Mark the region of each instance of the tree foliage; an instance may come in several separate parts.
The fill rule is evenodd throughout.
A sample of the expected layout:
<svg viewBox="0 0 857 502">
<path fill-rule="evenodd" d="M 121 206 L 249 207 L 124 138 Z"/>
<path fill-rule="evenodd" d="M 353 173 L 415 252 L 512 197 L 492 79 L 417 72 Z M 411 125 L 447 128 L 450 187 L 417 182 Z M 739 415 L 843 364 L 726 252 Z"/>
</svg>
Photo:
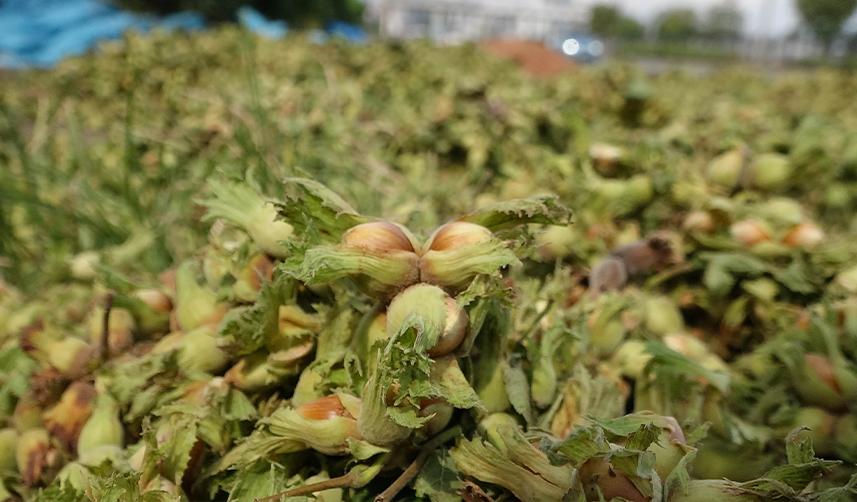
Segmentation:
<svg viewBox="0 0 857 502">
<path fill-rule="evenodd" d="M 623 40 L 640 40 L 645 34 L 645 27 L 639 22 L 633 18 L 625 16 L 623 16 L 618 24 L 616 36 Z"/>
<path fill-rule="evenodd" d="M 693 10 L 683 8 L 667 9 L 659 16 L 657 24 L 657 35 L 659 39 L 666 41 L 684 41 L 696 35 L 698 31 L 697 24 L 697 19 Z"/>
<path fill-rule="evenodd" d="M 844 23 L 857 6 L 857 0 L 797 0 L 797 7 L 805 23 L 824 46 L 825 52 L 829 52 L 831 46 L 841 30 Z"/>
<path fill-rule="evenodd" d="M 318 26 L 333 20 L 352 22 L 360 22 L 364 4 L 359 0 L 190 0 L 113 0 L 118 4 L 127 8 L 152 12 L 162 15 L 190 9 L 202 13 L 208 20 L 216 22 L 234 20 L 236 11 L 242 6 L 246 5 L 255 8 L 267 16 L 276 19 L 282 19 L 297 27 L 309 27 Z"/>
<path fill-rule="evenodd" d="M 615 6 L 603 4 L 593 6 L 591 11 L 590 24 L 590 29 L 595 34 L 604 37 L 613 37 L 622 16 L 620 10 Z"/>
<path fill-rule="evenodd" d="M 620 9 L 612 5 L 600 4 L 592 7 L 590 21 L 590 30 L 595 34 L 605 38 L 616 38 L 626 40 L 633 40 L 640 39 L 644 35 L 645 29 L 639 22 L 632 18 L 623 14 Z"/>
<path fill-rule="evenodd" d="M 705 20 L 704 29 L 706 36 L 714 39 L 721 40 L 732 39 L 740 37 L 743 26 L 743 16 L 740 10 L 734 4 L 728 3 L 712 6 L 707 12 Z"/>
</svg>

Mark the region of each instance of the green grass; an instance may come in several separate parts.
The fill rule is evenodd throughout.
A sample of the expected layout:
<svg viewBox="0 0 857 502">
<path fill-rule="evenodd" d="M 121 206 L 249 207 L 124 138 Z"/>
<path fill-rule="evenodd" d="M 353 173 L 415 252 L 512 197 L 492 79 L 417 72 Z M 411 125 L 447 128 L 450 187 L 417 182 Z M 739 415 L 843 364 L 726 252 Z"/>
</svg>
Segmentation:
<svg viewBox="0 0 857 502">
<path fill-rule="evenodd" d="M 642 41 L 638 42 L 617 44 L 613 51 L 617 57 L 629 59 L 644 57 L 652 57 L 681 60 L 692 60 L 719 63 L 731 63 L 741 60 L 740 56 L 734 51 L 714 45 L 701 45 L 686 43 L 678 43 L 654 41 Z"/>
</svg>

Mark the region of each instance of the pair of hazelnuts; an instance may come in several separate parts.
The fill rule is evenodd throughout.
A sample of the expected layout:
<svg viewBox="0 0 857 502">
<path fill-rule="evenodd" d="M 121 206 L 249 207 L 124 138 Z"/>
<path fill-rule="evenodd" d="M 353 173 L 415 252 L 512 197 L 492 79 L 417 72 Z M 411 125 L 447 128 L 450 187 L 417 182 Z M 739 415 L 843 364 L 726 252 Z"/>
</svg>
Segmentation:
<svg viewBox="0 0 857 502">
<path fill-rule="evenodd" d="M 494 234 L 486 227 L 470 222 L 456 221 L 445 224 L 436 229 L 424 244 L 420 244 L 417 238 L 404 226 L 387 221 L 374 221 L 357 225 L 346 231 L 342 238 L 342 246 L 348 249 L 358 250 L 378 254 L 407 263 L 398 286 L 402 288 L 418 283 L 433 284 L 449 290 L 457 290 L 465 288 L 475 274 L 459 273 L 459 269 L 469 269 L 473 268 L 469 262 L 479 259 L 480 249 L 474 245 L 486 244 L 494 240 Z M 470 251 L 461 253 L 466 247 Z"/>
</svg>

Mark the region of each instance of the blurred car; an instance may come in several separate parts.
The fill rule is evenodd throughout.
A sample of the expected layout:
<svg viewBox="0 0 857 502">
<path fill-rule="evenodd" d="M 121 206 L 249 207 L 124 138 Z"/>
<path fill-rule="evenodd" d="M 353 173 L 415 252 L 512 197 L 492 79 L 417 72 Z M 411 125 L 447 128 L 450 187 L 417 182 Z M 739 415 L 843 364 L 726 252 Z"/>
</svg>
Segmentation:
<svg viewBox="0 0 857 502">
<path fill-rule="evenodd" d="M 597 38 L 587 34 L 577 33 L 569 33 L 562 37 L 558 37 L 551 41 L 551 46 L 561 52 L 568 57 L 578 62 L 589 63 L 597 62 L 605 54 L 605 45 L 603 41 Z"/>
</svg>

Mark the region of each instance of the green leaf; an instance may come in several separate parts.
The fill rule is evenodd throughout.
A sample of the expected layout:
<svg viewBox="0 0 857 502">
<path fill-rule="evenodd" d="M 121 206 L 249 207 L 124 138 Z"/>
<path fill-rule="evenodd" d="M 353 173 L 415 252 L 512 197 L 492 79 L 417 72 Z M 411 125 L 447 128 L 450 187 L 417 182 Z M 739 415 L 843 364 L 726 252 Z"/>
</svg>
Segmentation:
<svg viewBox="0 0 857 502">
<path fill-rule="evenodd" d="M 324 361 L 330 364 L 335 363 L 342 360 L 348 351 L 348 347 L 354 330 L 354 311 L 348 309 L 344 309 L 333 314 L 333 317 L 327 321 L 319 333 L 316 345 L 316 361 Z"/>
<path fill-rule="evenodd" d="M 236 389 L 230 388 L 227 393 L 221 405 L 221 413 L 226 420 L 235 420 L 239 421 L 250 420 L 257 417 L 257 411 L 251 400 L 242 392 Z"/>
<path fill-rule="evenodd" d="M 815 457 L 811 436 L 805 432 L 810 430 L 805 427 L 798 427 L 790 432 L 786 439 L 786 451 L 789 464 L 801 464 L 813 461 Z"/>
<path fill-rule="evenodd" d="M 92 502 L 126 502 L 131 500 L 143 502 L 155 502 L 180 501 L 182 497 L 172 496 L 163 491 L 148 491 L 142 494 L 139 486 L 140 474 L 135 472 L 127 473 L 115 472 L 112 467 L 105 466 L 102 470 L 93 469 L 94 475 L 91 479 L 90 487 L 86 494 Z"/>
<path fill-rule="evenodd" d="M 298 483 L 289 482 L 293 475 L 282 466 L 264 461 L 257 461 L 247 468 L 242 470 L 236 475 L 234 484 L 229 493 L 228 502 L 237 502 L 252 501 L 256 499 L 266 497 L 287 490 Z"/>
<path fill-rule="evenodd" d="M 790 432 L 786 440 L 786 447 L 789 464 L 775 467 L 758 479 L 744 484 L 754 489 L 766 491 L 772 494 L 789 495 L 801 492 L 812 482 L 820 478 L 834 467 L 841 464 L 841 462 L 815 458 L 810 438 L 805 428 L 796 428 Z"/>
<path fill-rule="evenodd" d="M 509 401 L 514 409 L 522 416 L 528 425 L 534 420 L 530 395 L 530 386 L 527 380 L 526 374 L 521 365 L 513 362 L 504 363 L 503 370 L 503 375 L 507 394 Z"/>
<path fill-rule="evenodd" d="M 562 225 L 570 224 L 572 217 L 571 211 L 560 203 L 557 196 L 536 196 L 524 199 L 515 199 L 494 204 L 463 216 L 461 220 L 479 224 L 493 231 L 502 230 L 531 223 Z"/>
<path fill-rule="evenodd" d="M 577 467 L 581 465 L 591 458 L 605 454 L 610 451 L 610 445 L 607 440 L 601 427 L 595 426 L 577 427 L 564 440 L 553 446 L 552 451 L 556 452 L 566 461 Z"/>
<path fill-rule="evenodd" d="M 471 310 L 476 309 L 480 304 L 484 303 L 488 305 L 499 304 L 506 306 L 510 305 L 511 298 L 514 293 L 513 289 L 495 276 L 487 275 L 480 275 L 475 277 L 465 290 L 459 293 L 455 298 L 458 304 L 463 308 L 474 305 Z"/>
<path fill-rule="evenodd" d="M 792 494 L 801 491 L 814 481 L 820 478 L 841 462 L 816 459 L 812 462 L 798 465 L 787 465 L 775 467 L 767 472 L 758 480 L 747 483 L 755 489 L 778 493 Z"/>
<path fill-rule="evenodd" d="M 411 429 L 416 429 L 421 427 L 431 419 L 431 417 L 422 417 L 418 416 L 418 410 L 412 407 L 396 406 L 388 406 L 385 414 L 397 425 Z"/>
<path fill-rule="evenodd" d="M 109 365 L 105 370 L 108 376 L 105 380 L 110 392 L 123 407 L 129 407 L 129 412 L 122 418 L 129 422 L 135 421 L 150 411 L 157 401 L 168 397 L 163 394 L 165 389 L 175 386 L 179 377 L 179 369 L 177 361 L 178 354 L 175 350 L 160 354 L 150 354 L 141 358 Z"/>
<path fill-rule="evenodd" d="M 857 495 L 857 474 L 853 474 L 846 484 L 840 487 L 834 487 L 823 490 L 819 492 L 807 495 L 807 499 L 816 502 L 849 502 L 854 500 Z"/>
<path fill-rule="evenodd" d="M 464 484 L 459 480 L 455 465 L 446 449 L 437 449 L 428 458 L 414 482 L 414 489 L 418 497 L 426 497 L 433 502 L 458 502 L 461 498 L 458 492 Z"/>
<path fill-rule="evenodd" d="M 609 456 L 611 464 L 618 470 L 630 476 L 646 479 L 651 479 L 654 474 L 654 453 L 645 450 L 656 441 L 660 432 L 659 428 L 651 424 L 645 424 L 640 426 L 638 430 L 628 436 L 626 445 L 618 449 L 614 449 Z"/>
<path fill-rule="evenodd" d="M 462 409 L 467 409 L 480 406 L 479 398 L 475 391 L 470 385 L 467 379 L 460 369 L 457 358 L 452 357 L 438 359 L 433 363 L 430 379 L 438 393 L 437 397 L 441 397 L 454 407 Z"/>
<path fill-rule="evenodd" d="M 676 490 L 683 494 L 686 490 L 687 484 L 691 478 L 689 473 L 689 469 L 697 454 L 697 448 L 688 448 L 686 453 L 679 461 L 673 469 L 667 476 L 663 483 L 665 491 L 664 496 L 664 500 L 669 500 L 670 491 Z"/>
<path fill-rule="evenodd" d="M 233 310 L 221 326 L 220 332 L 222 348 L 235 356 L 241 356 L 248 355 L 264 347 L 266 342 L 271 339 L 276 338 L 279 333 L 279 309 L 281 305 L 292 303 L 296 290 L 296 284 L 294 280 L 281 273 L 275 273 L 274 279 L 265 283 L 256 302 L 253 306 L 239 310 Z"/>
<path fill-rule="evenodd" d="M 724 326 L 730 329 L 737 329 L 741 327 L 745 321 L 748 314 L 748 310 L 750 306 L 750 299 L 747 295 L 742 295 L 730 303 L 723 315 L 722 322 Z"/>
<path fill-rule="evenodd" d="M 17 398 L 22 396 L 26 392 L 30 385 L 30 377 L 39 365 L 31 358 L 20 347 L 11 347 L 4 350 L 0 351 L 0 393 L 12 395 Z"/>
<path fill-rule="evenodd" d="M 294 227 L 295 235 L 304 239 L 304 245 L 314 245 L 324 242 L 335 242 L 339 240 L 342 233 L 349 228 L 361 223 L 368 222 L 369 218 L 359 215 L 356 210 L 338 195 L 317 181 L 304 178 L 285 178 L 285 185 L 286 197 L 284 202 L 275 202 L 280 219 L 287 221 Z"/>
<path fill-rule="evenodd" d="M 48 487 L 39 491 L 35 499 L 44 502 L 90 502 L 84 493 L 78 491 L 67 485 L 61 485 L 56 481 Z M 11 494 L 4 488 L 2 479 L 0 479 L 0 500 L 11 500 Z"/>
<path fill-rule="evenodd" d="M 504 411 L 509 407 L 509 400 L 504 378 L 507 339 L 511 326 L 511 313 L 496 302 L 492 301 L 486 304 L 486 311 L 475 339 L 475 346 L 478 351 L 478 355 L 472 356 L 471 370 L 472 374 L 470 378 L 483 404 L 489 412 Z M 465 348 L 466 352 L 471 353 L 470 348 Z"/>
<path fill-rule="evenodd" d="M 703 377 L 714 387 L 724 393 L 728 391 L 730 380 L 729 375 L 707 369 L 660 342 L 650 341 L 646 343 L 646 351 L 653 356 L 647 366 L 647 370 L 651 371 L 656 375 L 664 376 L 671 375 L 679 375 L 689 379 L 695 377 Z"/>
<path fill-rule="evenodd" d="M 191 451 L 197 441 L 197 417 L 178 413 L 174 413 L 160 419 L 157 425 L 157 436 L 161 444 L 149 444 L 156 449 L 147 448 L 146 457 L 153 456 L 164 476 L 174 483 L 180 485 L 185 471 L 191 458 Z"/>
<path fill-rule="evenodd" d="M 708 263 L 703 278 L 703 284 L 716 296 L 725 296 L 735 284 L 735 275 L 741 275 L 756 277 L 768 271 L 768 267 L 765 262 L 755 257 L 740 253 L 725 252 L 721 253 L 700 253 L 700 258 Z"/>
<path fill-rule="evenodd" d="M 795 293 L 810 294 L 814 292 L 819 285 L 819 281 L 813 279 L 810 275 L 805 263 L 801 260 L 795 258 L 786 268 L 782 269 L 774 268 L 771 272 L 775 279 L 781 283 L 787 288 Z"/>
<path fill-rule="evenodd" d="M 663 429 L 671 429 L 672 425 L 669 420 L 662 416 L 648 411 L 642 411 L 607 420 L 601 420 L 593 419 L 592 421 L 614 436 L 625 438 L 632 436 L 640 432 L 642 427 L 650 425 L 654 425 Z M 648 447 L 648 443 L 646 446 L 638 449 L 644 449 Z"/>
<path fill-rule="evenodd" d="M 575 366 L 572 379 L 578 398 L 577 408 L 581 415 L 597 419 L 605 419 L 618 416 L 625 412 L 625 399 L 621 392 L 617 392 L 617 381 L 613 378 L 600 374 L 593 378 L 582 364 Z"/>
<path fill-rule="evenodd" d="M 653 443 L 657 441 L 661 430 L 661 428 L 652 422 L 641 424 L 637 430 L 627 435 L 625 447 L 630 450 L 643 451 L 647 449 Z"/>
</svg>

